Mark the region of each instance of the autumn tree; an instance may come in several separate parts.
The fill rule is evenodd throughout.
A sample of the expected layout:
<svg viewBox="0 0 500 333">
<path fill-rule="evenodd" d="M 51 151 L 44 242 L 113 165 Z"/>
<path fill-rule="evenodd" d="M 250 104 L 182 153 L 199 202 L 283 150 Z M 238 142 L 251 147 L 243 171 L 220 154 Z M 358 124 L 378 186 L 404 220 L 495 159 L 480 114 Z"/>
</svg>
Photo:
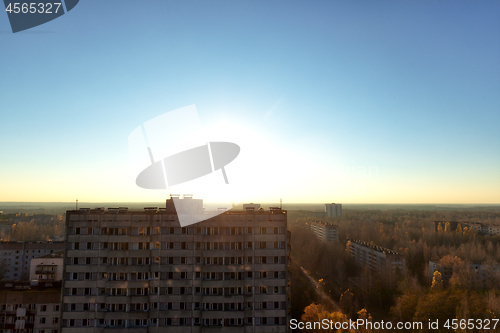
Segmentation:
<svg viewBox="0 0 500 333">
<path fill-rule="evenodd" d="M 431 290 L 436 291 L 442 290 L 443 288 L 443 282 L 441 273 L 439 271 L 435 271 L 433 275 Z"/>
</svg>

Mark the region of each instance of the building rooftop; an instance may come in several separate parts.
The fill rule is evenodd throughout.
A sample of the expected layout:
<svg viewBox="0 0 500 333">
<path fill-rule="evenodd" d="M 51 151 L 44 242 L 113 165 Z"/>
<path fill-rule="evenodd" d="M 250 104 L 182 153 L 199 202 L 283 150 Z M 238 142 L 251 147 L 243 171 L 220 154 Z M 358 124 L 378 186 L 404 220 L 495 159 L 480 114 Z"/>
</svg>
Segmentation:
<svg viewBox="0 0 500 333">
<path fill-rule="evenodd" d="M 64 256 L 64 252 L 62 251 L 58 251 L 51 253 L 47 254 L 37 257 L 36 257 L 32 259 L 45 258 L 63 258 Z"/>
<path fill-rule="evenodd" d="M 364 246 L 381 253 L 397 255 L 400 255 L 400 253 L 387 248 L 382 247 L 374 244 L 359 240 L 353 239 L 347 239 L 347 241 L 349 241 L 352 243 L 356 243 L 356 244 Z"/>
<path fill-rule="evenodd" d="M 319 221 L 312 221 L 311 223 L 324 225 L 325 226 L 338 226 L 338 224 L 330 223 Z"/>
<path fill-rule="evenodd" d="M 64 243 L 64 241 L 0 241 L 0 244 L 39 244 L 57 244 Z"/>
<path fill-rule="evenodd" d="M 135 214 L 176 214 L 175 210 L 170 210 L 166 208 L 149 207 L 145 207 L 144 210 L 124 210 L 116 208 L 109 208 L 106 210 L 102 208 L 97 208 L 93 209 L 87 208 L 81 208 L 78 210 L 68 210 L 67 213 L 84 215 L 91 214 L 110 214 L 125 213 L 134 215 Z M 278 207 L 271 207 L 267 210 L 260 208 L 257 210 L 228 210 L 223 213 L 227 215 L 240 214 L 276 214 L 285 213 L 286 211 Z"/>
</svg>

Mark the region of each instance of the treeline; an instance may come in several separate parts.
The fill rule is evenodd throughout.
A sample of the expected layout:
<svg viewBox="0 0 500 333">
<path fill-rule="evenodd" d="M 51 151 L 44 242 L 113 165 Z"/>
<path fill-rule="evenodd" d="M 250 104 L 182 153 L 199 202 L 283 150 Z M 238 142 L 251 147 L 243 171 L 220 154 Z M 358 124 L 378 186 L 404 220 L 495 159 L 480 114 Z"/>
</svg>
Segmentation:
<svg viewBox="0 0 500 333">
<path fill-rule="evenodd" d="M 30 217 L 29 221 L 20 221 L 10 225 L 10 230 L 7 235 L 5 232 L 0 235 L 2 241 L 49 241 L 55 236 L 64 236 L 65 232 L 65 224 L 62 216 L 58 215 L 47 218 L 45 215 L 43 219 L 37 219 L 36 215 Z M 7 221 L 3 222 L 7 224 Z"/>
</svg>

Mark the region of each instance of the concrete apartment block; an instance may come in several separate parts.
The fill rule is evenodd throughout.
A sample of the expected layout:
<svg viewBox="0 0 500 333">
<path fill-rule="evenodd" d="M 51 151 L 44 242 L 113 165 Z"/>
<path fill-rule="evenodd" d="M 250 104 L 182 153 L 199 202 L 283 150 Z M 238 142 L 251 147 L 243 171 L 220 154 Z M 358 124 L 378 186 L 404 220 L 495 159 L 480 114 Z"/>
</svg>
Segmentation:
<svg viewBox="0 0 500 333">
<path fill-rule="evenodd" d="M 334 224 L 317 221 L 311 221 L 310 224 L 310 228 L 317 238 L 326 243 L 334 242 L 339 243 L 338 230 L 338 226 Z"/>
<path fill-rule="evenodd" d="M 62 333 L 109 332 L 287 332 L 290 318 L 290 234 L 287 228 L 287 213 L 279 208 L 266 210 L 247 207 L 245 211 L 228 211 L 210 219 L 187 227 L 180 227 L 172 199 L 168 199 L 165 208 L 147 208 L 142 211 L 130 211 L 125 208 L 115 209 L 83 209 L 66 212 L 66 247 L 64 261 L 62 313 Z"/>
<path fill-rule="evenodd" d="M 403 273 L 406 269 L 406 261 L 403 255 L 395 251 L 370 243 L 352 239 L 348 239 L 348 249 L 356 263 L 362 267 L 368 267 L 374 274 L 393 273 L 399 268 Z"/>
<path fill-rule="evenodd" d="M 342 205 L 340 204 L 330 203 L 332 204 L 325 204 L 325 211 L 327 215 L 327 217 L 332 218 L 340 217 L 342 214 Z"/>
</svg>

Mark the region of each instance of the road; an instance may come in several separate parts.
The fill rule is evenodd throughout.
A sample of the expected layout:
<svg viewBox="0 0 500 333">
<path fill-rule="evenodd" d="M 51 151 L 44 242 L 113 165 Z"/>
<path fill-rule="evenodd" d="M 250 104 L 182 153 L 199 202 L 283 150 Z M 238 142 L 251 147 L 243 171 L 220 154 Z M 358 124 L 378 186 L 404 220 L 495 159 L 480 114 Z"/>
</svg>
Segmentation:
<svg viewBox="0 0 500 333">
<path fill-rule="evenodd" d="M 310 276 L 308 272 L 301 266 L 302 267 L 300 267 L 302 271 L 307 277 L 313 286 L 314 286 L 317 293 L 323 301 L 331 305 L 333 309 L 338 312 L 342 312 L 341 308 L 339 307 L 337 303 L 333 301 L 327 293 L 325 293 L 319 284 L 314 278 Z"/>
</svg>

